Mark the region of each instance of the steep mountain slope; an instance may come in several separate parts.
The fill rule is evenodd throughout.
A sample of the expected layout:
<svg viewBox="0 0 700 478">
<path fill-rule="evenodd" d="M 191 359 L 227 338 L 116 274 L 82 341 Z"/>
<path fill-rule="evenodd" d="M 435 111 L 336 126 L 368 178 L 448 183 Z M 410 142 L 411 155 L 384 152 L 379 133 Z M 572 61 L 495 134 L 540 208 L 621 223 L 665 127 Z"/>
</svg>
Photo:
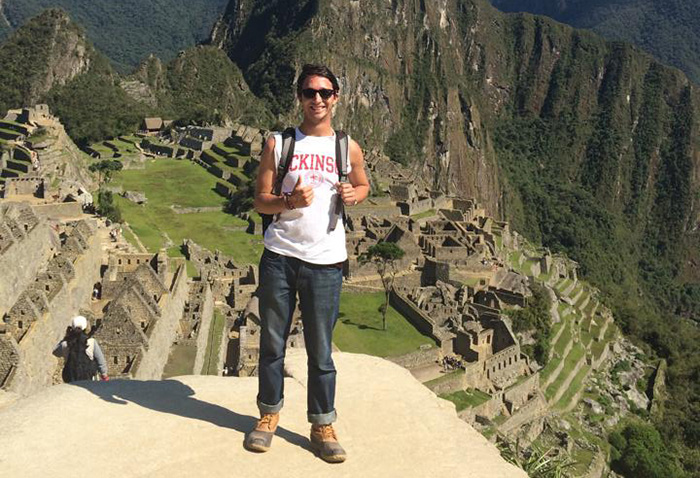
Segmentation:
<svg viewBox="0 0 700 478">
<path fill-rule="evenodd" d="M 171 60 L 179 51 L 194 45 L 206 38 L 215 20 L 226 4 L 227 0 L 150 0 L 146 2 L 135 0 L 1 0 L 0 5 L 0 41 L 3 37 L 3 31 L 17 28 L 46 8 L 57 7 L 65 9 L 76 22 L 84 27 L 90 39 L 100 51 L 107 55 L 118 70 L 122 72 L 132 71 L 145 57 L 152 53 L 167 61 Z"/>
<path fill-rule="evenodd" d="M 94 51 L 86 42 L 82 33 L 61 10 L 48 10 L 42 15 L 32 20 L 21 30 L 10 36 L 8 40 L 0 45 L 0 84 L 4 85 L 0 91 L 0 111 L 29 104 L 34 104 L 56 85 L 63 85 L 78 75 L 88 71 L 94 58 Z"/>
<path fill-rule="evenodd" d="M 336 120 L 365 146 L 385 148 L 393 159 L 411 164 L 416 173 L 433 180 L 435 189 L 478 197 L 490 212 L 512 221 L 514 228 L 555 251 L 565 251 L 580 262 L 583 274 L 600 287 L 625 330 L 648 342 L 659 355 L 670 358 L 672 398 L 663 431 L 690 444 L 700 441 L 700 414 L 687 411 L 700 409 L 700 388 L 688 377 L 700 370 L 698 331 L 677 317 L 700 317 L 700 142 L 700 92 L 685 76 L 628 44 L 609 43 L 596 35 L 528 14 L 504 15 L 484 0 L 394 0 L 387 2 L 326 0 L 247 2 L 232 0 L 212 33 L 211 43 L 224 49 L 240 67 L 251 88 L 288 122 L 294 119 L 287 111 L 293 104 L 292 83 L 302 63 L 313 61 L 326 62 L 341 78 L 341 99 Z"/>
<path fill-rule="evenodd" d="M 507 12 L 527 12 L 546 15 L 573 26 L 590 29 L 609 39 L 627 41 L 638 45 L 664 62 L 675 66 L 686 72 L 696 83 L 700 83 L 700 4 L 700 0 L 533 0 L 491 0 L 495 7 Z"/>
<path fill-rule="evenodd" d="M 131 88 L 139 84 L 142 97 L 134 95 L 135 99 L 146 101 L 150 98 L 152 102 L 164 115 L 178 119 L 185 123 L 220 123 L 231 120 L 253 125 L 270 125 L 274 119 L 261 100 L 252 94 L 239 69 L 221 50 L 208 46 L 199 46 L 184 51 L 175 59 L 165 65 L 157 58 L 153 56 L 149 57 L 126 83 L 131 83 Z"/>
</svg>

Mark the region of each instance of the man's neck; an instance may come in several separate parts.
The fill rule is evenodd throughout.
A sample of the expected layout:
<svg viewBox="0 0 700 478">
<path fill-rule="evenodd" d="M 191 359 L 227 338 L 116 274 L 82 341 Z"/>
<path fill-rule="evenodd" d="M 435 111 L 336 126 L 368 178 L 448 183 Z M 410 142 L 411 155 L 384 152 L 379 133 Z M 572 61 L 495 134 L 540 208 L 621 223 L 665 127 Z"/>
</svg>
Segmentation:
<svg viewBox="0 0 700 478">
<path fill-rule="evenodd" d="M 300 126 L 299 125 L 299 130 L 306 136 L 332 136 L 334 132 L 330 121 L 325 121 L 318 123 L 314 123 L 304 120 Z"/>
</svg>

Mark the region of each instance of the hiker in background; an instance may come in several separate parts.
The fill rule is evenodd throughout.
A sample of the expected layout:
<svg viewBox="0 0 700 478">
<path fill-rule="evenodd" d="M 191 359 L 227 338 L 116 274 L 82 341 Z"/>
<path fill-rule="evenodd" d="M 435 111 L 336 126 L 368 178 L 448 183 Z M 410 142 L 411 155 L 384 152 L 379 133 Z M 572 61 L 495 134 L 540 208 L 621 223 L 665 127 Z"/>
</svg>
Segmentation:
<svg viewBox="0 0 700 478">
<path fill-rule="evenodd" d="M 97 341 L 86 334 L 87 320 L 84 316 L 75 316 L 66 331 L 64 339 L 58 343 L 53 352 L 55 356 L 65 358 L 65 363 L 62 374 L 63 382 L 68 383 L 80 380 L 94 380 L 99 372 L 99 377 L 104 381 L 109 381 L 107 365 L 102 351 Z"/>
</svg>

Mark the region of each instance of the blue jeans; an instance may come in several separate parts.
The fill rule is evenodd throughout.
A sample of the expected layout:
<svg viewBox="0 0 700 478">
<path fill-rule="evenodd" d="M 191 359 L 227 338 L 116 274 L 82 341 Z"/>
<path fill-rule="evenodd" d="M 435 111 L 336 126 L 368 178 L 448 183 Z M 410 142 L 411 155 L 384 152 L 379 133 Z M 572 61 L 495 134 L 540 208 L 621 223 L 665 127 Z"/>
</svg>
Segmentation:
<svg viewBox="0 0 700 478">
<path fill-rule="evenodd" d="M 284 380 L 283 373 L 286 345 L 298 293 L 302 318 L 304 337 L 308 359 L 307 414 L 309 422 L 313 424 L 329 424 L 336 420 L 336 412 L 334 406 L 336 378 L 336 371 L 331 355 L 332 332 L 338 318 L 340 293 L 342 282 L 342 269 L 332 266 L 321 266 L 307 263 L 299 259 L 278 254 L 265 249 L 260 262 L 260 285 L 258 290 L 261 325 L 259 368 L 259 390 L 256 402 L 261 413 L 275 413 L 280 411 L 283 405 Z"/>
</svg>

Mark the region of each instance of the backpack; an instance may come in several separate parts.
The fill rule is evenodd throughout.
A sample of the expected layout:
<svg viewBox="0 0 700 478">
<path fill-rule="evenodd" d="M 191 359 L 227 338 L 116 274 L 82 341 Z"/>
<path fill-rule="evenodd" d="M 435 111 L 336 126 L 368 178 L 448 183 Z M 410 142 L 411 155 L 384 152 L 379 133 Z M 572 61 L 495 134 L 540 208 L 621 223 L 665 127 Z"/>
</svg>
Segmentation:
<svg viewBox="0 0 700 478">
<path fill-rule="evenodd" d="M 72 346 L 69 343 L 69 350 L 62 373 L 62 380 L 66 383 L 82 380 L 92 380 L 97 373 L 98 369 L 94 360 L 90 359 L 86 352 L 87 348 L 87 341 L 81 337 L 76 340 Z"/>
<path fill-rule="evenodd" d="M 292 127 L 285 129 L 282 133 L 282 144 L 280 158 L 277 168 L 276 180 L 272 192 L 275 195 L 281 195 L 282 183 L 288 171 L 294 152 L 296 129 Z M 339 175 L 339 182 L 347 182 L 348 178 L 349 138 L 345 132 L 341 131 L 336 131 L 336 164 Z M 335 229 L 338 217 L 342 217 L 345 222 L 344 205 L 341 199 L 337 196 L 334 212 L 330 222 L 329 232 Z M 262 218 L 262 231 L 263 237 L 269 225 L 280 216 L 277 214 L 260 214 Z"/>
</svg>

